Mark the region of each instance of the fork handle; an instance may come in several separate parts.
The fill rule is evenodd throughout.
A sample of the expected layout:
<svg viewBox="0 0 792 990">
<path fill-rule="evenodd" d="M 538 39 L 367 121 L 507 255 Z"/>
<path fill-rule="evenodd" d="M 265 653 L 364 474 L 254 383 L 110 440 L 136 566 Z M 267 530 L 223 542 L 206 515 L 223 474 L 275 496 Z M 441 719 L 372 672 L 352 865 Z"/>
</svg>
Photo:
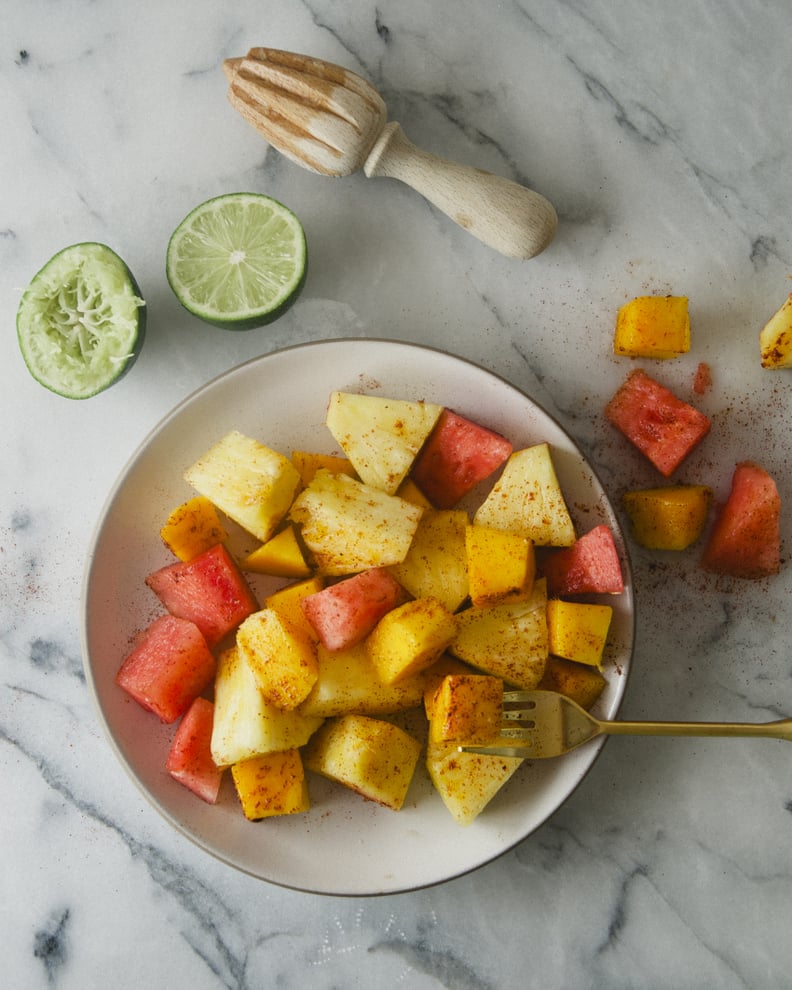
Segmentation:
<svg viewBox="0 0 792 990">
<path fill-rule="evenodd" d="M 482 170 L 448 161 L 416 147 L 406 136 L 397 122 L 386 124 L 362 167 L 368 178 L 377 176 L 396 178 L 415 189 L 458 224 L 489 246 L 510 257 L 528 259 L 542 252 L 554 237 L 557 226 L 557 215 L 552 205 L 541 195 L 515 182 Z"/>
<path fill-rule="evenodd" d="M 792 719 L 783 719 L 777 721 L 762 723 L 685 722 L 651 721 L 598 721 L 599 733 L 609 735 L 697 736 L 702 737 L 753 737 L 778 738 L 792 741 Z"/>
</svg>

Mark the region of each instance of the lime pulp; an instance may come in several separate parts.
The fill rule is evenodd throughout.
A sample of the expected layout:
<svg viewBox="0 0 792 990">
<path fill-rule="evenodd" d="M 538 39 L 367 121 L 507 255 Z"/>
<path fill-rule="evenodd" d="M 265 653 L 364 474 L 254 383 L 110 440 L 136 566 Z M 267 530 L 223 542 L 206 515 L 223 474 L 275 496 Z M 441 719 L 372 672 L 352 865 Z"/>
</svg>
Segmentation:
<svg viewBox="0 0 792 990">
<path fill-rule="evenodd" d="M 122 259 L 105 244 L 86 242 L 67 247 L 53 256 L 33 278 L 24 293 L 17 314 L 17 337 L 22 355 L 31 374 L 39 383 L 57 394 L 74 399 L 88 398 L 109 387 L 130 368 L 141 350 L 145 334 L 145 305 L 134 277 Z"/>
<path fill-rule="evenodd" d="M 170 286 L 183 307 L 205 322 L 228 329 L 250 329 L 267 324 L 282 314 L 297 298 L 305 280 L 307 260 L 306 238 L 301 223 L 294 213 L 278 201 L 260 193 L 229 193 L 206 201 L 191 211 L 172 233 L 167 250 L 166 273 Z"/>
</svg>

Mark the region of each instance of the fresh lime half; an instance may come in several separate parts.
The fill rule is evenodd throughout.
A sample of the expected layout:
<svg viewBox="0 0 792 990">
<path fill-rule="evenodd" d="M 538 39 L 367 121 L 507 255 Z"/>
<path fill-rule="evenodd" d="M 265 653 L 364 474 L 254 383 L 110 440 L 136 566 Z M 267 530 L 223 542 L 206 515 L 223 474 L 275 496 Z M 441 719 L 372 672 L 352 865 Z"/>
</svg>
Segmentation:
<svg viewBox="0 0 792 990">
<path fill-rule="evenodd" d="M 171 235 L 167 251 L 166 272 L 169 283 L 180 303 L 191 313 L 210 324 L 230 329 L 245 330 L 264 325 L 281 315 L 297 298 L 305 280 L 307 260 L 306 239 L 301 223 L 292 211 L 277 201 L 262 194 L 232 193 L 209 199 L 190 212 Z"/>
<path fill-rule="evenodd" d="M 24 292 L 17 314 L 17 332 L 20 349 L 30 373 L 43 386 L 66 398 L 81 399 L 95 395 L 117 381 L 133 364 L 142 347 L 145 335 L 146 312 L 137 283 L 123 260 L 105 244 L 86 242 L 67 247 L 52 257 L 34 277 Z"/>
</svg>

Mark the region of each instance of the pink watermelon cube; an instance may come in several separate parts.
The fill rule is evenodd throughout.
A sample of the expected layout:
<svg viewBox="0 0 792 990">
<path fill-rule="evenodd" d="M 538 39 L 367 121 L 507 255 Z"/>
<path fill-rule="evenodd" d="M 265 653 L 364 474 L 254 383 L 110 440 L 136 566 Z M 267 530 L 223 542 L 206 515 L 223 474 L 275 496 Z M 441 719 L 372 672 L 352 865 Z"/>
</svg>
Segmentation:
<svg viewBox="0 0 792 990">
<path fill-rule="evenodd" d="M 764 469 L 754 462 L 746 461 L 735 465 L 729 496 L 717 515 L 702 556 L 702 566 L 707 570 L 730 577 L 756 579 L 777 573 L 780 568 L 780 520 L 781 500 L 774 480 Z"/>
<path fill-rule="evenodd" d="M 211 741 L 214 713 L 214 704 L 205 698 L 198 697 L 193 702 L 180 723 L 172 743 L 165 766 L 170 775 L 209 804 L 217 803 L 223 772 L 214 762 L 211 755 Z"/>
<path fill-rule="evenodd" d="M 150 574 L 145 581 L 171 614 L 194 622 L 202 632 L 209 646 L 214 647 L 245 618 L 259 607 L 257 602 L 239 567 L 223 545 L 217 544 L 191 560 L 168 565 Z"/>
<path fill-rule="evenodd" d="M 411 478 L 434 506 L 441 509 L 450 509 L 479 483 L 496 471 L 508 458 L 512 452 L 512 445 L 504 436 L 444 408 L 434 429 L 412 467 Z"/>
<path fill-rule="evenodd" d="M 671 391 L 654 380 L 642 370 L 638 369 L 631 373 L 606 406 L 605 413 L 607 419 L 635 445 L 655 466 L 664 477 L 670 476 L 695 447 L 700 443 L 710 430 L 711 422 L 706 415 L 678 398 Z"/>
<path fill-rule="evenodd" d="M 175 722 L 212 682 L 216 672 L 216 661 L 199 628 L 192 621 L 169 615 L 158 617 L 148 628 L 139 643 L 125 659 L 116 677 L 116 683 L 141 705 L 158 716 L 165 723 Z"/>
<path fill-rule="evenodd" d="M 573 545 L 553 552 L 541 564 L 541 573 L 547 580 L 548 595 L 555 597 L 565 595 L 591 593 L 618 594 L 625 590 L 620 561 L 611 530 L 607 525 L 601 524 L 580 537 Z"/>
<path fill-rule="evenodd" d="M 405 599 L 404 589 L 385 568 L 372 568 L 328 586 L 320 591 L 306 596 L 300 602 L 305 616 L 326 649 L 336 651 L 352 648 L 363 640 L 386 613 Z"/>
</svg>

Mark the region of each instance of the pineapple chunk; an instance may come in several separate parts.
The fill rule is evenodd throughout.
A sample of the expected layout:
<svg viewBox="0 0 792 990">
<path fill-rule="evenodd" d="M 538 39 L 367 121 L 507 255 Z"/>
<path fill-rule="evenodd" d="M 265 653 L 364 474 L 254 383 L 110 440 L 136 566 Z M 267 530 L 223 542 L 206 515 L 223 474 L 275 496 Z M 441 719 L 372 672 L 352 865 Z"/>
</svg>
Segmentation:
<svg viewBox="0 0 792 990">
<path fill-rule="evenodd" d="M 409 471 L 415 458 L 438 420 L 443 407 L 433 404 L 335 391 L 331 393 L 326 418 L 326 425 L 354 467 L 362 481 L 393 495 Z"/>
<path fill-rule="evenodd" d="M 184 479 L 229 517 L 262 542 L 268 541 L 289 508 L 300 481 L 298 472 L 287 458 L 237 431 L 231 431 L 213 446 L 185 472 Z"/>
<path fill-rule="evenodd" d="M 328 720 L 307 746 L 303 755 L 306 768 L 345 785 L 370 800 L 397 811 L 402 807 L 420 755 L 421 743 L 396 725 L 366 716 L 351 714 L 335 719 Z"/>
<path fill-rule="evenodd" d="M 521 534 L 495 529 L 487 526 L 473 525 L 466 528 L 466 552 L 468 580 L 471 600 L 474 605 L 494 604 L 505 599 L 514 600 L 530 597 L 536 572 L 535 554 L 533 541 Z"/>
<path fill-rule="evenodd" d="M 555 691 L 570 698 L 586 710 L 590 709 L 602 693 L 608 682 L 600 671 L 592 667 L 551 655 L 548 659 L 544 675 L 538 686 L 539 690 Z"/>
<path fill-rule="evenodd" d="M 209 499 L 202 496 L 196 496 L 173 510 L 161 530 L 161 538 L 170 551 L 181 561 L 188 561 L 217 544 L 225 542 L 228 536 L 215 507 Z"/>
<path fill-rule="evenodd" d="M 487 607 L 473 606 L 457 614 L 458 631 L 448 648 L 450 653 L 485 673 L 501 678 L 508 684 L 526 690 L 535 690 L 544 672 L 549 651 L 548 636 L 546 579 L 535 580 L 531 597 L 524 601 L 504 603 Z"/>
<path fill-rule="evenodd" d="M 759 342 L 760 346 L 761 366 L 767 369 L 778 369 L 792 367 L 792 293 L 782 306 L 770 319 L 760 332 Z"/>
<path fill-rule="evenodd" d="M 288 526 L 268 541 L 248 555 L 241 563 L 242 570 L 274 576 L 291 578 L 308 577 L 312 572 L 306 561 L 293 526 Z"/>
<path fill-rule="evenodd" d="M 286 751 L 270 753 L 245 760 L 233 765 L 231 769 L 233 781 L 245 815 L 248 820 L 255 821 L 268 817 L 301 813 L 311 809 L 306 779 L 299 749 L 292 749 Z"/>
<path fill-rule="evenodd" d="M 391 685 L 384 684 L 376 675 L 364 642 L 343 651 L 329 651 L 320 644 L 318 648 L 318 678 L 310 693 L 302 703 L 299 709 L 302 714 L 326 718 L 351 713 L 355 713 L 373 716 L 392 714 L 420 706 L 426 681 L 421 673 L 413 675 Z"/>
<path fill-rule="evenodd" d="M 236 636 L 236 646 L 252 671 L 264 698 L 281 709 L 289 710 L 297 707 L 310 692 L 318 676 L 318 666 L 315 642 L 293 625 L 277 611 L 265 608 L 249 615 L 238 628 Z"/>
<path fill-rule="evenodd" d="M 603 652 L 613 613 L 611 606 L 567 601 L 554 599 L 547 602 L 547 616 L 550 653 L 567 659 L 601 668 Z"/>
<path fill-rule="evenodd" d="M 463 827 L 469 826 L 492 800 L 523 762 L 523 758 L 459 752 L 457 742 L 436 742 L 430 737 L 427 744 L 426 765 L 430 778 L 446 807 L 456 822 Z"/>
<path fill-rule="evenodd" d="M 468 580 L 465 544 L 465 531 L 469 521 L 467 513 L 462 510 L 437 511 L 429 509 L 422 516 L 407 555 L 403 562 L 389 569 L 398 582 L 414 597 L 434 597 L 441 601 L 449 611 L 455 611 L 468 596 Z"/>
<path fill-rule="evenodd" d="M 557 478 L 548 443 L 541 443 L 512 453 L 506 464 L 502 474 L 474 516 L 475 524 L 522 534 L 540 546 L 571 546 L 575 540 L 575 530 Z"/>
<path fill-rule="evenodd" d="M 503 681 L 499 678 L 477 674 L 451 675 L 444 678 L 433 700 L 429 732 L 432 739 L 438 742 L 455 742 L 480 745 L 490 743 L 499 738 L 503 711 Z"/>
<path fill-rule="evenodd" d="M 366 641 L 368 654 L 380 679 L 386 684 L 394 684 L 427 668 L 440 656 L 455 635 L 456 623 L 454 615 L 437 599 L 429 597 L 413 600 L 393 609 L 382 618 Z"/>
<path fill-rule="evenodd" d="M 633 535 L 637 542 L 643 546 L 652 549 L 682 551 L 699 539 L 703 531 L 712 499 L 712 492 L 709 487 L 701 485 L 683 485 L 631 491 L 623 494 L 623 503 L 632 523 Z"/>
<path fill-rule="evenodd" d="M 368 568 L 393 565 L 404 560 L 423 512 L 421 508 L 342 474 L 334 475 L 321 468 L 308 487 L 298 495 L 291 508 L 291 519 L 302 526 L 302 539 L 314 557 L 319 572 L 326 575 L 351 574 Z"/>
<path fill-rule="evenodd" d="M 262 605 L 279 613 L 292 627 L 296 627 L 312 641 L 318 644 L 318 636 L 306 617 L 301 606 L 302 599 L 321 590 L 325 585 L 324 579 L 320 576 L 315 576 L 302 581 L 298 581 L 278 590 L 263 600 Z"/>
<path fill-rule="evenodd" d="M 690 348 L 690 327 L 687 298 L 670 296 L 644 296 L 633 299 L 618 310 L 614 339 L 614 353 L 635 358 L 670 359 L 688 352 Z"/>
<path fill-rule="evenodd" d="M 298 450 L 292 452 L 291 460 L 300 475 L 302 487 L 307 486 L 313 479 L 317 471 L 322 468 L 334 473 L 342 473 L 355 477 L 356 473 L 354 468 L 347 458 L 334 455 L 315 453 Z"/>
<path fill-rule="evenodd" d="M 283 711 L 266 700 L 259 689 L 255 675 L 237 648 L 233 646 L 219 655 L 215 687 L 215 708 L 210 752 L 215 763 L 222 768 L 255 756 L 303 746 L 322 723 L 322 718 L 304 715 L 297 711 Z"/>
</svg>

